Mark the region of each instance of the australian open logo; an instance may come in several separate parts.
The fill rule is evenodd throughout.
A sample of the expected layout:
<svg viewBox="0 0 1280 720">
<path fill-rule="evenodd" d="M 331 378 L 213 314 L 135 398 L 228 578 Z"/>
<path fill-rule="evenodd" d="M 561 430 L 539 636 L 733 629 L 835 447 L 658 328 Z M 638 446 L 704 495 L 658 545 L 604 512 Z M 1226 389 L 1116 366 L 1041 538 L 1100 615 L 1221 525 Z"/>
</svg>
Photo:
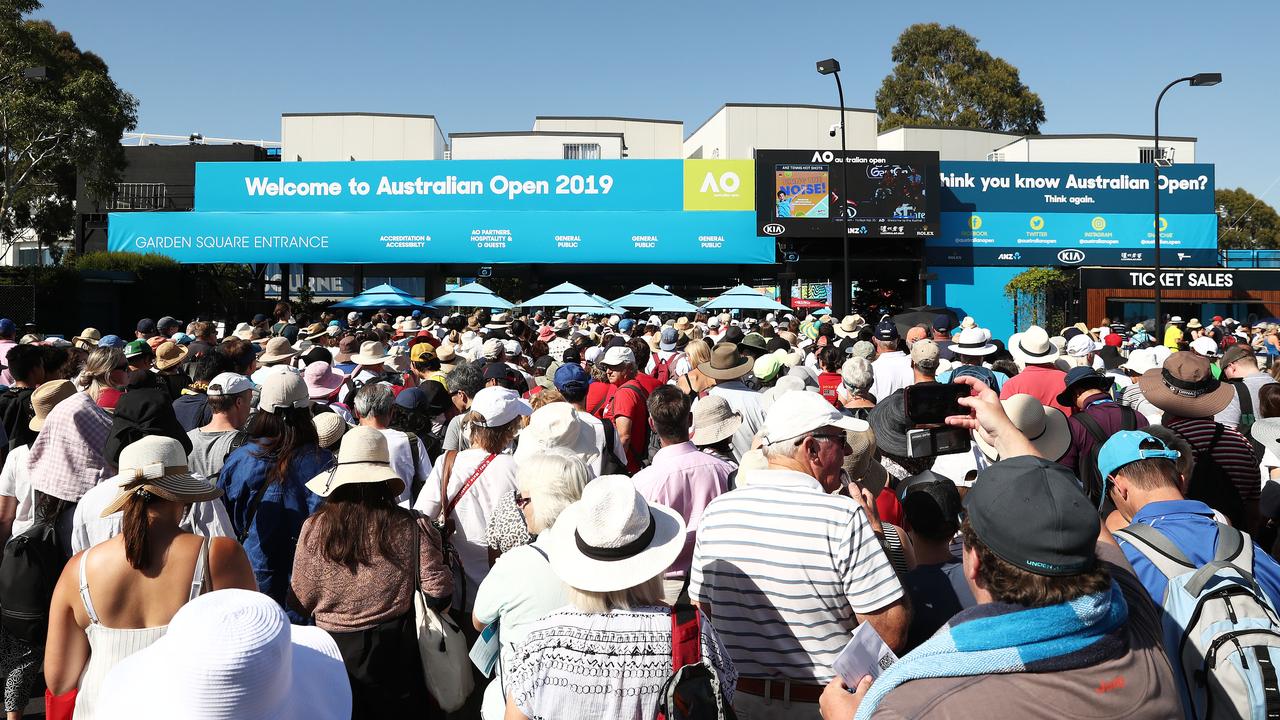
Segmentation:
<svg viewBox="0 0 1280 720">
<path fill-rule="evenodd" d="M 1079 264 L 1085 260 L 1085 253 L 1077 249 L 1064 249 L 1058 253 L 1057 258 L 1062 262 L 1066 264 Z"/>
</svg>

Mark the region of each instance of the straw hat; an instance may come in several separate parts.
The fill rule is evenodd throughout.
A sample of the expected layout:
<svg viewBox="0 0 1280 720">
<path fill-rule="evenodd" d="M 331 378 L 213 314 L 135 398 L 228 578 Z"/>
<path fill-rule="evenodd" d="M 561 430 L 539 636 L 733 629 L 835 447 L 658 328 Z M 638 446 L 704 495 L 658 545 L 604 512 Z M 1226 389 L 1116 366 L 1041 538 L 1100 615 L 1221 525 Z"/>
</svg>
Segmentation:
<svg viewBox="0 0 1280 720">
<path fill-rule="evenodd" d="M 328 335 L 329 327 L 322 323 L 316 322 L 306 328 L 302 333 L 303 339 L 308 340 L 315 340 Z"/>
<path fill-rule="evenodd" d="M 734 412 L 725 399 L 717 395 L 708 395 L 698 400 L 693 408 L 691 441 L 698 446 L 712 445 L 734 435 L 743 422 L 741 415 Z"/>
<path fill-rule="evenodd" d="M 637 491 L 630 478 L 619 475 L 607 475 L 593 480 L 585 488 L 580 499 L 563 510 L 549 534 L 548 552 L 553 571 L 568 585 L 579 590 L 591 592 L 609 592 L 627 589 L 661 575 L 677 557 L 684 545 L 685 523 L 679 514 L 667 507 L 648 503 Z"/>
<path fill-rule="evenodd" d="M 172 341 L 163 341 L 156 349 L 155 367 L 160 370 L 169 369 L 181 363 L 188 355 L 188 348 L 180 345 Z"/>
<path fill-rule="evenodd" d="M 1203 418 L 1212 417 L 1226 408 L 1235 396 L 1235 391 L 1231 385 L 1221 382 L 1213 377 L 1208 359 L 1189 351 L 1171 353 L 1162 366 L 1145 372 L 1138 380 L 1143 396 L 1151 403 L 1166 413 L 1185 418 Z"/>
<path fill-rule="evenodd" d="M 1043 328 L 1033 325 L 1026 331 L 1010 339 L 1009 349 L 1014 359 L 1028 365 L 1041 364 L 1051 362 L 1058 357 L 1059 351 Z"/>
<path fill-rule="evenodd" d="M 385 347 L 382 343 L 375 341 L 365 341 L 360 344 L 359 348 L 359 352 L 351 356 L 350 361 L 360 366 L 364 366 L 383 365 L 390 357 L 387 352 Z"/>
<path fill-rule="evenodd" d="M 390 466 L 390 456 L 386 439 L 382 432 L 374 428 L 358 425 L 346 433 L 334 467 L 314 477 L 306 483 L 306 487 L 318 496 L 327 497 L 340 486 L 351 484 L 385 482 L 390 486 L 392 494 L 398 496 L 404 489 L 405 483 Z"/>
<path fill-rule="evenodd" d="M 1071 443 L 1071 434 L 1066 415 L 1056 408 L 1045 406 L 1035 397 L 1027 394 L 1017 394 L 1000 402 L 1012 422 L 1029 440 L 1042 457 L 1055 461 L 1067 452 Z M 995 447 L 985 442 L 979 433 L 974 432 L 974 440 L 985 456 L 993 461 L 999 459 L 999 455 Z"/>
<path fill-rule="evenodd" d="M 303 720 L 350 717 L 352 704 L 350 685 L 342 658 L 332 637 L 321 628 L 291 625 L 280 605 L 262 593 L 238 589 L 226 589 L 204 594 L 183 605 L 170 621 L 165 636 L 119 663 L 105 678 L 99 698 L 103 718 L 200 718 L 204 720 Z"/>
<path fill-rule="evenodd" d="M 736 345 L 732 343 L 721 343 L 713 348 L 710 359 L 700 364 L 697 369 L 704 375 L 717 380 L 733 380 L 744 376 L 750 372 L 753 366 L 753 360 L 740 354 Z"/>
<path fill-rule="evenodd" d="M 34 412 L 34 416 L 29 422 L 29 429 L 35 432 L 40 431 L 47 416 L 57 404 L 74 395 L 78 391 L 73 383 L 66 379 L 42 383 L 31 395 L 30 399 Z"/>
<path fill-rule="evenodd" d="M 594 429 L 584 418 L 588 416 L 566 402 L 553 402 L 538 409 L 530 415 L 528 425 L 519 432 L 519 441 L 513 457 L 518 465 L 534 454 L 557 448 L 566 448 L 581 458 L 588 467 L 597 467 L 601 452 Z"/>
<path fill-rule="evenodd" d="M 860 317 L 855 315 L 846 315 L 834 329 L 836 334 L 840 337 L 845 338 L 852 337 L 857 334 L 863 324 Z"/>
<path fill-rule="evenodd" d="M 320 412 L 313 419 L 317 432 L 319 446 L 326 449 L 331 448 L 341 440 L 348 427 L 345 421 L 336 412 Z"/>
<path fill-rule="evenodd" d="M 962 330 L 954 336 L 950 349 L 956 354 L 967 356 L 975 356 L 982 357 L 997 352 L 998 348 L 992 343 L 986 333 L 982 329 L 975 327 L 971 327 Z"/>
<path fill-rule="evenodd" d="M 116 498 L 101 511 L 100 517 L 107 517 L 122 509 L 131 495 L 147 493 L 168 500 L 185 504 L 215 499 L 223 495 L 223 490 L 214 486 L 207 481 L 191 474 L 187 465 L 187 454 L 180 441 L 168 437 L 153 435 L 135 441 L 122 449 L 118 460 L 119 474 L 113 478 L 120 490 Z"/>
<path fill-rule="evenodd" d="M 1196 329 L 1200 329 L 1203 327 L 1201 322 L 1199 318 L 1194 317 L 1186 323 L 1186 328 L 1190 330 Z"/>
<path fill-rule="evenodd" d="M 77 336 L 72 339 L 75 345 L 84 349 L 92 350 L 97 347 L 102 335 L 96 328 L 86 328 Z"/>
<path fill-rule="evenodd" d="M 692 324 L 688 317 L 682 316 L 675 321 L 673 326 L 677 331 L 683 333 L 688 331 L 692 326 Z"/>
<path fill-rule="evenodd" d="M 273 337 L 265 344 L 265 352 L 257 359 L 262 363 L 278 363 L 286 361 L 292 358 L 297 354 L 297 350 L 294 349 L 287 338 L 281 337 Z"/>
</svg>

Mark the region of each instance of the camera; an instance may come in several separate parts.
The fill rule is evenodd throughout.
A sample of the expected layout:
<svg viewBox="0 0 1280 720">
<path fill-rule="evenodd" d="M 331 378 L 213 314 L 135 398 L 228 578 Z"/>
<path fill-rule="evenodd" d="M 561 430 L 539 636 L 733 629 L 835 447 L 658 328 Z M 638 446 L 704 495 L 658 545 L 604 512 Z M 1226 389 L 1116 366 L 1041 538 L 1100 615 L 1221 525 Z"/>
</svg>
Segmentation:
<svg viewBox="0 0 1280 720">
<path fill-rule="evenodd" d="M 828 133 L 830 137 L 836 137 L 838 132 L 841 127 L 841 123 L 837 122 L 830 125 Z"/>
<path fill-rule="evenodd" d="M 907 430 L 907 457 L 912 459 L 919 458 L 926 458 L 942 455 L 964 452 L 970 449 L 970 434 L 963 427 L 942 427 L 918 428 Z"/>
</svg>

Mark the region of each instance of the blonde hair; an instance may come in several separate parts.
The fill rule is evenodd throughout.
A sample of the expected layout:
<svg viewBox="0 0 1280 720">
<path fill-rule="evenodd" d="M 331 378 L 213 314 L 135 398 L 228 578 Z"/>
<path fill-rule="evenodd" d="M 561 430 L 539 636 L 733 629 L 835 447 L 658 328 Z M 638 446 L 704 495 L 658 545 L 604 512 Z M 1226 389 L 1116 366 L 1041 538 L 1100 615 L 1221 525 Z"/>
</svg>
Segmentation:
<svg viewBox="0 0 1280 720">
<path fill-rule="evenodd" d="M 566 585 L 565 590 L 566 600 L 579 611 L 590 614 L 604 614 L 616 609 L 629 610 L 637 607 L 659 605 L 663 604 L 664 592 L 661 576 L 657 576 L 627 589 L 605 592 L 594 592 L 577 589 Z"/>
<path fill-rule="evenodd" d="M 547 405 L 557 402 L 565 402 L 565 399 L 559 391 L 553 388 L 546 388 L 531 397 L 529 401 L 531 408 L 535 411 Z"/>
<path fill-rule="evenodd" d="M 96 403 L 102 391 L 113 387 L 110 383 L 110 375 L 117 367 L 126 363 L 124 352 L 117 348 L 107 347 L 101 347 L 95 349 L 90 353 L 78 378 L 78 383 Z"/>
<path fill-rule="evenodd" d="M 700 340 L 691 340 L 685 348 L 685 352 L 692 369 L 697 369 L 699 365 L 710 360 L 711 351 L 708 345 Z"/>
</svg>

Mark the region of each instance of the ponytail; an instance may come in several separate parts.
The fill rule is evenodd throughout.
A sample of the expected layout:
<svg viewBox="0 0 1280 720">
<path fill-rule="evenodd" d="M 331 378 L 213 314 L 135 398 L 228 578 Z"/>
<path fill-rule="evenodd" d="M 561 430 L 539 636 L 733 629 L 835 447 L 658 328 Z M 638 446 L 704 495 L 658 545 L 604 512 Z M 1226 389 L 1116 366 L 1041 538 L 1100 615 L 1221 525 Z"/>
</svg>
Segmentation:
<svg viewBox="0 0 1280 720">
<path fill-rule="evenodd" d="M 124 539 L 126 558 L 133 569 L 142 569 L 147 557 L 149 524 L 147 514 L 147 507 L 155 496 L 144 490 L 133 493 L 125 503 L 121 533 Z"/>
</svg>

